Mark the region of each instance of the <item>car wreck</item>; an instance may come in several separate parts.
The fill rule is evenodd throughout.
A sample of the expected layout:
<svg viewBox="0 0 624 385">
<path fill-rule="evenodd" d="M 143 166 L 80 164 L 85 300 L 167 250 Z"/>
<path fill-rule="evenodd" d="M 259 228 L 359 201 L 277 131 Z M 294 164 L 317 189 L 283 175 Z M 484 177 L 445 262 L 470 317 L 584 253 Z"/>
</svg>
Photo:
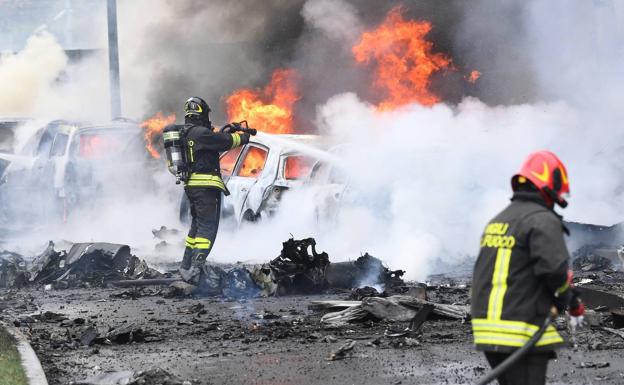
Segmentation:
<svg viewBox="0 0 624 385">
<path fill-rule="evenodd" d="M 221 171 L 222 177 L 229 192 L 222 201 L 221 215 L 223 219 L 231 219 L 237 224 L 267 219 L 277 212 L 283 195 L 290 190 L 300 187 L 309 179 L 312 169 L 319 160 L 318 157 L 329 145 L 324 138 L 314 135 L 281 135 L 277 136 L 264 136 L 252 137 L 250 144 L 224 152 L 220 158 Z M 183 194 L 180 207 L 180 218 L 182 222 L 187 223 L 189 219 L 189 206 L 185 195 Z"/>
<path fill-rule="evenodd" d="M 105 124 L 99 125 L 59 120 L 53 121 L 43 126 L 15 153 L 0 154 L 0 159 L 4 159 L 8 164 L 0 176 L 0 201 L 12 203 L 3 205 L 0 209 L 0 220 L 13 223 L 18 222 L 22 224 L 44 219 L 58 222 L 66 219 L 70 212 L 79 207 L 86 207 L 103 198 L 103 190 L 109 185 L 126 185 L 128 178 L 132 177 L 135 181 L 135 188 L 151 183 L 148 173 L 136 173 L 132 171 L 149 167 L 151 159 L 144 148 L 144 140 L 142 132 L 136 123 L 121 119 Z M 116 167 L 121 161 L 126 167 Z M 132 168 L 133 163 L 138 165 Z M 144 174 L 143 180 L 139 179 Z"/>
</svg>

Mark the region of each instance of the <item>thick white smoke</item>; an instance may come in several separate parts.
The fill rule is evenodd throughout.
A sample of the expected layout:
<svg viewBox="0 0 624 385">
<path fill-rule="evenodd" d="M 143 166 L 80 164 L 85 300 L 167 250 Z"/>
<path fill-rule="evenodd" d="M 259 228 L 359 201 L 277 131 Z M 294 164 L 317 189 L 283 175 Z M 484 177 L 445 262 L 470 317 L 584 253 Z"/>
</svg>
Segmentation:
<svg viewBox="0 0 624 385">
<path fill-rule="evenodd" d="M 67 56 L 52 34 L 43 31 L 29 38 L 23 50 L 15 54 L 7 53 L 0 56 L 0 84 L 2 84 L 2 91 L 0 95 L 0 116 L 28 116 L 38 110 L 41 105 L 47 103 L 47 98 L 53 87 L 55 81 L 66 67 L 67 63 Z"/>
<path fill-rule="evenodd" d="M 464 7 L 464 23 L 455 42 L 473 61 L 474 68 L 484 73 L 477 86 L 506 101 L 507 105 L 495 106 L 470 97 L 456 105 L 442 104 L 427 108 L 415 104 L 394 112 L 379 113 L 356 92 L 371 83 L 353 68 L 340 64 L 348 62 L 351 44 L 366 26 L 356 2 L 308 0 L 302 10 L 306 36 L 292 61 L 308 75 L 318 73 L 318 89 L 331 90 L 335 96 L 321 102 L 316 111 L 316 126 L 336 144 L 345 144 L 339 152 L 355 202 L 345 202 L 334 222 L 317 224 L 314 190 L 303 190 L 286 197 L 279 215 L 268 223 L 246 226 L 236 231 L 223 226 L 211 258 L 218 261 L 256 260 L 264 262 L 278 254 L 282 242 L 292 234 L 297 238 L 315 236 L 321 249 L 329 252 L 332 260 L 355 258 L 366 251 L 383 259 L 390 267 L 407 269 L 409 278 L 422 279 L 435 268 L 436 259 L 451 260 L 476 253 L 479 234 L 486 221 L 504 207 L 510 195 L 509 179 L 529 152 L 547 148 L 557 153 L 568 167 L 572 191 L 569 208 L 562 212 L 570 220 L 608 224 L 620 221 L 624 213 L 620 141 L 622 72 L 619 65 L 623 54 L 622 7 L 614 3 L 584 0 L 572 8 L 565 0 L 507 2 L 494 6 L 488 1 L 474 1 Z M 233 23 L 241 12 L 240 5 L 224 6 L 225 2 L 195 12 L 186 2 L 119 2 L 122 97 L 126 116 L 142 119 L 154 96 L 174 106 L 200 86 L 214 98 L 260 77 L 269 61 L 253 60 L 263 48 L 240 43 L 256 32 L 267 29 L 273 15 L 261 13 L 241 26 Z M 105 54 L 97 54 L 80 65 L 68 66 L 57 44 L 43 33 L 16 55 L 0 63 L 0 84 L 17 84 L 7 70 L 30 70 L 28 95 L 18 100 L 38 99 L 40 111 L 29 110 L 26 104 L 0 99 L 2 114 L 17 113 L 62 117 L 98 119 L 108 115 L 108 83 Z M 161 169 L 136 198 L 113 194 L 108 203 L 73 218 L 68 227 L 41 235 L 73 240 L 122 242 L 141 248 L 141 257 L 151 254 L 154 243 L 150 230 L 164 224 L 187 230 L 177 222 L 178 199 L 181 191 Z M 504 32 L 506 50 L 499 52 L 489 46 L 474 48 L 487 35 L 494 43 L 498 32 Z M 335 46 L 343 47 L 339 62 L 315 53 L 335 52 Z M 150 170 L 136 168 L 126 178 L 128 185 Z M 33 51 L 27 64 L 6 66 Z M 205 52 L 185 48 L 198 42 L 207 43 Z M 180 259 L 181 247 L 164 256 L 171 261 Z M 507 73 L 512 81 L 502 83 L 505 89 L 492 79 L 503 79 Z M 126 189 L 124 183 L 114 183 L 109 190 Z M 199 27 L 207 24 L 216 26 L 207 34 Z M 512 29 L 503 14 L 516 17 Z M 274 1 L 270 3 L 278 8 L 288 2 Z M 310 88 L 305 94 L 326 94 Z M 189 17 L 183 24 L 177 19 L 181 14 Z M 520 105 L 513 100 L 532 101 Z M 226 51 L 213 52 L 216 46 Z"/>
<path fill-rule="evenodd" d="M 269 243 L 274 255 L 278 249 L 275 243 L 290 231 L 296 236 L 314 235 L 322 248 L 330 252 L 333 259 L 356 258 L 363 250 L 379 256 L 392 267 L 407 269 L 409 278 L 422 279 L 435 268 L 436 260 L 456 261 L 459 257 L 477 254 L 479 235 L 485 223 L 506 205 L 510 196 L 510 178 L 530 152 L 547 148 L 558 154 L 568 168 L 572 191 L 569 209 L 559 211 L 571 220 L 593 223 L 610 224 L 621 221 L 624 214 L 620 159 L 622 134 L 618 133 L 622 77 L 618 64 L 623 51 L 617 48 L 624 37 L 618 23 L 600 23 L 601 17 L 615 18 L 594 2 L 585 2 L 582 8 L 570 7 L 563 2 L 534 2 L 519 5 L 527 12 L 523 21 L 525 34 L 512 42 L 517 50 L 523 50 L 532 61 L 531 68 L 516 68 L 510 63 L 500 71 L 527 71 L 535 74 L 539 103 L 500 106 L 491 106 L 470 97 L 456 106 L 440 104 L 430 108 L 413 105 L 394 112 L 380 112 L 351 93 L 337 95 L 318 108 L 317 126 L 337 143 L 348 143 L 340 154 L 351 186 L 359 198 L 355 204 L 345 204 L 333 226 L 315 225 L 313 208 L 300 202 L 313 202 L 308 192 L 294 194 L 284 213 L 268 229 L 257 226 L 232 240 L 222 235 L 215 251 L 216 258 L 230 255 L 241 242 L 253 250 L 246 255 L 260 256 Z M 343 3 L 310 0 L 304 9 L 307 21 L 334 39 L 345 36 L 340 32 L 345 20 L 354 20 L 354 11 Z M 484 15 L 471 15 L 474 21 Z M 558 15 L 555 23 L 552 14 Z"/>
</svg>

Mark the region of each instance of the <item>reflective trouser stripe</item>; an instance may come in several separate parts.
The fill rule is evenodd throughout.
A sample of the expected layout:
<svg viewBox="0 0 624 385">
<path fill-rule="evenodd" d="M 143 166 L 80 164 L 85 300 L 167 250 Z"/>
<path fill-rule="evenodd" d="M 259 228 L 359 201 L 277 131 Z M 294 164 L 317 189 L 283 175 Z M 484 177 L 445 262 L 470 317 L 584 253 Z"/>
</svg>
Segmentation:
<svg viewBox="0 0 624 385">
<path fill-rule="evenodd" d="M 234 148 L 240 146 L 241 142 L 241 138 L 239 134 L 237 133 L 233 133 L 232 135 L 231 133 L 233 143 L 232 144 L 231 148 Z"/>
<path fill-rule="evenodd" d="M 186 184 L 188 186 L 205 186 L 216 187 L 225 191 L 225 186 L 221 178 L 217 175 L 193 173 L 190 177 Z"/>
<path fill-rule="evenodd" d="M 492 279 L 492 287 L 489 298 L 487 317 L 490 320 L 497 320 L 501 319 L 502 313 L 504 296 L 507 290 L 507 278 L 508 276 L 512 250 L 507 248 L 499 248 L 497 254 Z"/>
<path fill-rule="evenodd" d="M 195 240 L 195 249 L 206 249 L 206 250 L 211 248 L 211 243 L 212 243 L 209 239 L 200 237 L 196 237 Z"/>
<path fill-rule="evenodd" d="M 195 246 L 195 238 L 190 238 L 192 237 L 187 236 L 185 240 L 186 241 L 185 243 L 186 247 L 194 248 Z"/>
<path fill-rule="evenodd" d="M 525 322 L 519 321 L 479 319 L 472 319 L 474 339 L 475 344 L 499 345 L 517 347 L 523 346 L 539 329 L 539 327 Z M 542 346 L 552 344 L 561 343 L 564 341 L 551 324 L 535 346 Z"/>
</svg>

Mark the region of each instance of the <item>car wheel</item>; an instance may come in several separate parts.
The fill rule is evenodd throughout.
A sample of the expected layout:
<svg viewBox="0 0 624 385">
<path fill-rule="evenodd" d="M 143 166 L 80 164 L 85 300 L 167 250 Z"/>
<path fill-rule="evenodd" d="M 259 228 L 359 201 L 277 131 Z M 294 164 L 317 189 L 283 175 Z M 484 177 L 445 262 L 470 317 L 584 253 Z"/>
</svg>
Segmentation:
<svg viewBox="0 0 624 385">
<path fill-rule="evenodd" d="M 244 213 L 244 214 L 242 218 L 241 224 L 256 223 L 260 221 L 261 219 L 261 215 L 259 214 L 254 214 L 253 211 L 249 210 Z"/>
</svg>

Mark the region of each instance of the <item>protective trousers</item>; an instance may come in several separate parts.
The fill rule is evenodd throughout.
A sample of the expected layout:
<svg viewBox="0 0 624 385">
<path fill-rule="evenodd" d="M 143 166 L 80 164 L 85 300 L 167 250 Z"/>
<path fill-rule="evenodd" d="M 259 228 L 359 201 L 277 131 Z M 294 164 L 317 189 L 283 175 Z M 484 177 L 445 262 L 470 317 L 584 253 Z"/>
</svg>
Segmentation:
<svg viewBox="0 0 624 385">
<path fill-rule="evenodd" d="M 546 374 L 548 362 L 554 355 L 550 352 L 545 352 L 541 353 L 529 353 L 523 357 L 498 378 L 499 385 L 544 385 L 546 380 Z M 485 355 L 491 367 L 494 368 L 503 362 L 511 353 L 504 353 L 486 352 Z"/>
<path fill-rule="evenodd" d="M 221 206 L 221 191 L 213 188 L 199 187 L 190 187 L 186 186 L 185 191 L 189 201 L 192 220 L 190 229 L 186 239 L 186 247 L 181 267 L 186 270 L 190 269 L 191 267 L 198 268 L 202 267 L 213 246 L 218 230 Z"/>
</svg>

